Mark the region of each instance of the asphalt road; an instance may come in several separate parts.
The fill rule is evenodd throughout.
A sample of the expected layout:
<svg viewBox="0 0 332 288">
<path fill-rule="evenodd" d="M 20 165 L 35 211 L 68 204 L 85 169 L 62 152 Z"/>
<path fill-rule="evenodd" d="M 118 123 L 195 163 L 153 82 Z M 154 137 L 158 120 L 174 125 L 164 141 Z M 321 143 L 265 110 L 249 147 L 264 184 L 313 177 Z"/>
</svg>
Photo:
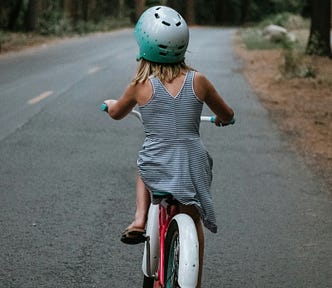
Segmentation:
<svg viewBox="0 0 332 288">
<path fill-rule="evenodd" d="M 64 41 L 19 53 L 0 57 L 0 268 L 0 288 L 19 287 L 48 287 L 107 288 L 140 287 L 142 278 L 140 269 L 142 246 L 126 246 L 119 241 L 120 233 L 132 219 L 135 200 L 135 187 L 136 156 L 144 137 L 141 125 L 133 118 L 129 117 L 121 121 L 113 121 L 98 109 L 103 99 L 119 97 L 134 73 L 137 48 L 130 29 L 112 33 Z M 207 75 L 238 115 L 236 126 L 220 129 L 206 123 L 202 124 L 202 137 L 214 161 L 214 180 L 212 189 L 220 232 L 214 235 L 206 230 L 206 250 L 203 287 L 261 288 L 272 287 L 300 287 L 325 288 L 332 287 L 332 202 L 320 179 L 309 170 L 280 133 L 241 74 L 241 62 L 233 54 L 231 44 L 235 29 L 195 28 L 191 30 L 191 42 L 187 59 L 188 63 Z"/>
</svg>

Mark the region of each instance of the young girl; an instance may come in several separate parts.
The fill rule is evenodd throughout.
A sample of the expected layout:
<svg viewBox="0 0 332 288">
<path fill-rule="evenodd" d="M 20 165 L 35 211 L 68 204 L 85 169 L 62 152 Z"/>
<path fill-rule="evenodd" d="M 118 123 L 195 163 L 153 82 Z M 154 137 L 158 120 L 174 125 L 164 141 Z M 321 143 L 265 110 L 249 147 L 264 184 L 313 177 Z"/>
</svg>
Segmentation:
<svg viewBox="0 0 332 288">
<path fill-rule="evenodd" d="M 134 222 L 123 232 L 121 240 L 125 243 L 134 244 L 143 242 L 148 209 L 150 204 L 150 192 L 153 201 L 153 191 L 165 191 L 171 193 L 181 204 L 181 212 L 189 214 L 195 222 L 197 228 L 200 245 L 200 269 L 199 284 L 201 276 L 203 257 L 204 238 L 201 220 L 208 229 L 215 233 L 217 229 L 211 196 L 209 191 L 212 178 L 212 160 L 201 141 L 199 131 L 200 119 L 203 103 L 207 104 L 216 115 L 215 125 L 228 125 L 233 119 L 234 112 L 223 100 L 210 82 L 205 76 L 186 65 L 184 59 L 189 40 L 189 31 L 184 19 L 173 9 L 163 6 L 156 6 L 145 11 L 140 18 L 135 28 L 135 37 L 140 49 L 138 59 L 139 63 L 136 75 L 119 100 L 105 100 L 109 115 L 114 119 L 123 119 L 137 104 L 142 115 L 146 137 L 142 149 L 139 153 L 137 161 L 138 166 L 136 212 Z"/>
</svg>

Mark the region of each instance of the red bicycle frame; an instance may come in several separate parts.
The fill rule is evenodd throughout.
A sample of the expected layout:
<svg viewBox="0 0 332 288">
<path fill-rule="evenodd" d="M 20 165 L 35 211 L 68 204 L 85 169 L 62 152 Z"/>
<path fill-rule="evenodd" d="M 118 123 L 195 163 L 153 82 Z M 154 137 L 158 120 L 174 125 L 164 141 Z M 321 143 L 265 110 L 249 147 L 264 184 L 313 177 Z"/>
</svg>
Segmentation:
<svg viewBox="0 0 332 288">
<path fill-rule="evenodd" d="M 165 240 L 168 227 L 172 219 L 175 215 L 179 213 L 179 206 L 175 204 L 169 204 L 165 206 L 161 203 L 159 205 L 159 235 L 160 249 L 159 262 L 158 277 L 158 281 L 157 283 L 161 286 L 159 287 L 164 287 L 165 285 L 165 264 L 164 266 L 165 260 L 165 256 L 164 252 L 165 246 Z"/>
</svg>

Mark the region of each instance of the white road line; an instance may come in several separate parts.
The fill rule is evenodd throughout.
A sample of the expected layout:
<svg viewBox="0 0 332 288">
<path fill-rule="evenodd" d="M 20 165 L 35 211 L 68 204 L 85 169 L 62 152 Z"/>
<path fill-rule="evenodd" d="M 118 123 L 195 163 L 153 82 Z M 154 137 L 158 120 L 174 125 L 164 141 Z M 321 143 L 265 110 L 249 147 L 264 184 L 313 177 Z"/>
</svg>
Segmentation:
<svg viewBox="0 0 332 288">
<path fill-rule="evenodd" d="M 45 99 L 54 93 L 52 92 L 54 91 L 46 91 L 42 93 L 36 97 L 33 98 L 28 101 L 27 103 L 31 105 L 35 104 Z"/>
<path fill-rule="evenodd" d="M 100 70 L 100 67 L 98 66 L 94 66 L 96 67 L 93 67 L 88 70 L 88 74 L 93 74 Z"/>
</svg>

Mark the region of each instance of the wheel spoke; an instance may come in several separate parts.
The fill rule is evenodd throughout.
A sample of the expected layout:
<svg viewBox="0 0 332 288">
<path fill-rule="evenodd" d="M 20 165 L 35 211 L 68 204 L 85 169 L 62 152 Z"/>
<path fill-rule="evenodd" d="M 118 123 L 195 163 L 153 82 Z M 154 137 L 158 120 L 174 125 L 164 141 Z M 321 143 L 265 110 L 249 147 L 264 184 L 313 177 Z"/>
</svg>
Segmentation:
<svg viewBox="0 0 332 288">
<path fill-rule="evenodd" d="M 168 264 L 166 268 L 167 270 L 167 274 L 166 272 L 167 278 L 165 279 L 166 283 L 165 283 L 166 288 L 174 288 L 179 287 L 178 283 L 178 279 L 179 259 L 179 242 L 178 233 L 174 233 L 173 237 L 171 241 L 169 249 L 169 253 L 167 261 Z"/>
</svg>

